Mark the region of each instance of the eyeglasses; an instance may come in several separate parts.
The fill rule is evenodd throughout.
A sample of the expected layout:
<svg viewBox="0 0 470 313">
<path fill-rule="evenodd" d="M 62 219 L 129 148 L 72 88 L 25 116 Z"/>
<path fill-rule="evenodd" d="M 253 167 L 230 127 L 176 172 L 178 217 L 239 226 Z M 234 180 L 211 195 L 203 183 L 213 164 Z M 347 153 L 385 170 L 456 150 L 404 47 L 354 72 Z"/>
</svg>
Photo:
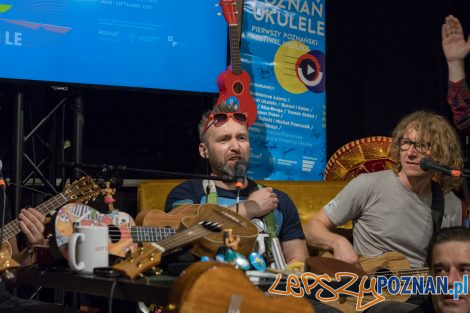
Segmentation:
<svg viewBox="0 0 470 313">
<path fill-rule="evenodd" d="M 203 132 L 203 136 L 207 130 L 211 125 L 216 125 L 214 126 L 218 127 L 224 124 L 231 118 L 236 122 L 242 125 L 247 123 L 247 118 L 248 118 L 246 113 L 234 112 L 223 112 L 219 113 L 214 113 L 209 116 L 205 124 L 205 126 Z"/>
<path fill-rule="evenodd" d="M 423 154 L 430 150 L 431 148 L 431 143 L 423 141 L 412 141 L 408 139 L 404 138 L 399 138 L 398 140 L 398 144 L 401 150 L 407 150 L 409 149 L 411 145 L 413 145 L 416 151 Z"/>
</svg>

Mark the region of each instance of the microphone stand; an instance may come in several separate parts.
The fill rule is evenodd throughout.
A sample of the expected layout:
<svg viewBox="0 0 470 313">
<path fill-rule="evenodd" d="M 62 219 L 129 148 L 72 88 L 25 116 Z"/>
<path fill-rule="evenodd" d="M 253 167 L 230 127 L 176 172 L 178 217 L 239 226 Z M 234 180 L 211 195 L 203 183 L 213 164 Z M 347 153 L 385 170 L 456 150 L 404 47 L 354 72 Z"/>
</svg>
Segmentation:
<svg viewBox="0 0 470 313">
<path fill-rule="evenodd" d="M 6 215 L 6 185 L 3 179 L 0 179 L 0 186 L 2 198 L 2 215 L 1 220 L 0 239 L 0 248 L 3 244 L 4 232 L 5 221 Z"/>
<path fill-rule="evenodd" d="M 2 211 L 0 235 L 0 247 L 3 246 L 4 230 L 5 221 L 6 217 L 6 184 L 2 170 L 3 166 L 3 164 L 1 160 L 0 161 L 0 185 L 2 200 Z"/>
<path fill-rule="evenodd" d="M 85 168 L 103 169 L 110 170 L 115 170 L 125 172 L 130 172 L 144 174 L 151 177 L 160 176 L 165 176 L 169 177 L 202 179 L 215 180 L 230 182 L 235 181 L 235 178 L 230 176 L 215 176 L 199 174 L 189 173 L 185 173 L 169 171 L 155 170 L 149 169 L 129 168 L 126 166 L 120 165 L 114 166 L 105 164 L 103 165 L 90 164 L 74 162 L 60 162 L 56 165 L 62 167 Z"/>
</svg>

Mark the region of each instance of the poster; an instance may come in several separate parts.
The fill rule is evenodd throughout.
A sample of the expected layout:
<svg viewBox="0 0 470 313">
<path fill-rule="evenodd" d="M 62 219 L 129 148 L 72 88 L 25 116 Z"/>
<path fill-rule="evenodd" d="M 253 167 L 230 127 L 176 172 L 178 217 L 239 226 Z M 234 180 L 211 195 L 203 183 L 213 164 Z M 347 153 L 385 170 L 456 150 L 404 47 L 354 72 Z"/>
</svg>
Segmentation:
<svg viewBox="0 0 470 313">
<path fill-rule="evenodd" d="M 250 127 L 251 156 L 249 176 L 255 179 L 288 180 L 322 180 L 326 161 L 326 119 L 325 70 L 325 0 L 244 0 L 240 55 L 243 69 L 247 71 L 251 78 L 250 88 L 251 94 L 256 101 L 258 113 L 256 122 Z"/>
</svg>

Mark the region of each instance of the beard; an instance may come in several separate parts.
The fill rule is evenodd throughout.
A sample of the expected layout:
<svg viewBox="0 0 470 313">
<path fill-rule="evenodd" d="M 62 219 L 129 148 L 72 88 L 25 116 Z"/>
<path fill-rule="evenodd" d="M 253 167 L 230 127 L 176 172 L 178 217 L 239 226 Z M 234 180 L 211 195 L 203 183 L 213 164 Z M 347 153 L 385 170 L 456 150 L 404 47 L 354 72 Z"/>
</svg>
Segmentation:
<svg viewBox="0 0 470 313">
<path fill-rule="evenodd" d="M 223 175 L 234 177 L 235 175 L 235 165 L 231 165 L 223 160 L 222 160 L 217 159 L 213 163 L 215 164 L 211 164 L 212 171 L 217 175 L 221 176 L 225 176 Z M 247 169 L 249 164 L 250 163 L 247 162 L 249 161 L 242 158 L 247 164 Z"/>
</svg>

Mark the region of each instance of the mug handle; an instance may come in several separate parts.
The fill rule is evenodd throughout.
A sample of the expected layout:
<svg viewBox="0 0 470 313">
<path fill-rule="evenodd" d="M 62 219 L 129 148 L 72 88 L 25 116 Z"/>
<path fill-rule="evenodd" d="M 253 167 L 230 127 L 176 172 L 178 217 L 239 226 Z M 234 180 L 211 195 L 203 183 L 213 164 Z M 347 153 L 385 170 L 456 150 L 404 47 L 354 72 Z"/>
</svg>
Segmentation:
<svg viewBox="0 0 470 313">
<path fill-rule="evenodd" d="M 77 265 L 76 258 L 76 249 L 77 241 L 81 238 L 82 242 L 85 238 L 85 237 L 83 233 L 73 233 L 70 238 L 68 245 L 68 261 L 69 267 L 76 271 L 84 270 L 85 266 L 84 261 L 80 261 Z"/>
</svg>

